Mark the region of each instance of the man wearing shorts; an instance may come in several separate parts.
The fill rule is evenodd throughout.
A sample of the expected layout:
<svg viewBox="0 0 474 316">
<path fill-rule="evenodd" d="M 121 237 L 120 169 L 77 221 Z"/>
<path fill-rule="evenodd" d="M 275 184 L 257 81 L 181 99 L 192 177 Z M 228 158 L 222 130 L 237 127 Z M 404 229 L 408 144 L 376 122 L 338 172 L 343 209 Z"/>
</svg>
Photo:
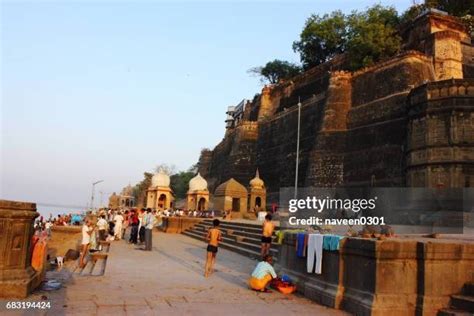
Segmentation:
<svg viewBox="0 0 474 316">
<path fill-rule="evenodd" d="M 262 228 L 261 249 L 261 255 L 263 259 L 269 252 L 272 240 L 273 233 L 275 227 L 272 221 L 272 216 L 268 213 L 265 217 L 265 222 L 264 220 Z"/>
<path fill-rule="evenodd" d="M 208 245 L 207 248 L 207 254 L 205 268 L 205 272 L 204 276 L 207 277 L 212 274 L 215 261 L 216 255 L 218 251 L 218 243 L 222 240 L 222 236 L 221 231 L 217 228 L 220 224 L 220 221 L 218 219 L 214 219 L 213 224 L 213 228 L 209 229 L 207 236 Z"/>
</svg>

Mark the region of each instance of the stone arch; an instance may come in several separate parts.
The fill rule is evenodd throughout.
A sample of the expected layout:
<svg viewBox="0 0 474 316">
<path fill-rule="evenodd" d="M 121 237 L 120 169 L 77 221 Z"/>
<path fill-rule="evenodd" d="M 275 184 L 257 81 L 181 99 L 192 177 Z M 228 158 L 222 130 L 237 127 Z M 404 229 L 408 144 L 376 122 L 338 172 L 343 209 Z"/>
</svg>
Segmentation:
<svg viewBox="0 0 474 316">
<path fill-rule="evenodd" d="M 158 208 L 162 209 L 165 208 L 166 208 L 167 198 L 165 194 L 160 194 L 158 201 Z"/>
<path fill-rule="evenodd" d="M 197 209 L 199 211 L 201 211 L 205 210 L 206 206 L 206 199 L 203 197 L 202 197 L 198 200 Z"/>
</svg>

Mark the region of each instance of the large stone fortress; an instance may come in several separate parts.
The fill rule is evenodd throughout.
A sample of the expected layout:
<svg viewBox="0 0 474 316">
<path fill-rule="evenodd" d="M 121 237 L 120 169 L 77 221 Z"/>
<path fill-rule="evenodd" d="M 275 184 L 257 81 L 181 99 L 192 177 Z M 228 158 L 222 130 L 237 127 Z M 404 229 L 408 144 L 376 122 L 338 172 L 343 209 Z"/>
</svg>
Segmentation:
<svg viewBox="0 0 474 316">
<path fill-rule="evenodd" d="M 438 12 L 426 12 L 401 31 L 403 50 L 399 55 L 368 68 L 355 72 L 343 71 L 346 60 L 344 56 L 338 56 L 331 61 L 311 69 L 289 81 L 266 87 L 251 101 L 245 101 L 237 106 L 229 109 L 225 137 L 212 151 L 206 150 L 202 152 L 199 163 L 199 171 L 208 181 L 211 193 L 221 183 L 231 178 L 247 184 L 258 168 L 267 186 L 268 203 L 277 202 L 279 188 L 294 186 L 298 109 L 297 102 L 301 99 L 301 125 L 299 186 L 411 186 L 434 187 L 471 187 L 474 181 L 474 50 L 465 27 L 456 19 Z"/>
</svg>

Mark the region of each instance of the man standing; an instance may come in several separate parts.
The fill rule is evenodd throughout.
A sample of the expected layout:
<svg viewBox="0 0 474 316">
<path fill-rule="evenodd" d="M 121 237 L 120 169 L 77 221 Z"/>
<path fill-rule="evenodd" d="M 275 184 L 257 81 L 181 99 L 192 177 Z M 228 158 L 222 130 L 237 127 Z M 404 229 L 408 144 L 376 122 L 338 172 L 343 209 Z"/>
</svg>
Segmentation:
<svg viewBox="0 0 474 316">
<path fill-rule="evenodd" d="M 145 236 L 145 250 L 147 251 L 151 251 L 152 249 L 152 231 L 154 224 L 154 217 L 150 208 L 147 208 L 146 213 L 144 217 Z"/>
<path fill-rule="evenodd" d="M 114 218 L 115 224 L 114 235 L 116 240 L 120 240 L 122 237 L 122 227 L 124 218 L 123 217 L 121 214 L 121 212 L 118 212 L 117 215 L 116 214 Z"/>
<path fill-rule="evenodd" d="M 51 228 L 53 225 L 50 220 L 48 220 L 45 225 L 46 232 L 48 237 L 51 237 Z"/>
<path fill-rule="evenodd" d="M 107 228 L 108 224 L 105 218 L 105 215 L 101 215 L 99 220 L 98 220 L 97 224 L 99 235 L 99 240 L 101 241 L 105 241 L 107 236 Z"/>
<path fill-rule="evenodd" d="M 80 258 L 79 265 L 80 269 L 85 267 L 85 257 L 89 248 L 90 242 L 90 237 L 92 233 L 91 223 L 89 219 L 86 219 L 84 224 L 82 228 L 82 240 L 81 245 L 82 245 Z"/>
<path fill-rule="evenodd" d="M 138 216 L 139 221 L 138 232 L 140 244 L 143 244 L 145 240 L 145 229 L 144 218 L 146 214 L 146 209 L 142 208 L 139 213 Z"/>
<path fill-rule="evenodd" d="M 135 210 L 132 210 L 132 212 L 130 216 L 130 222 L 131 230 L 129 242 L 135 244 L 137 244 L 138 240 L 138 232 L 139 220 Z"/>
</svg>

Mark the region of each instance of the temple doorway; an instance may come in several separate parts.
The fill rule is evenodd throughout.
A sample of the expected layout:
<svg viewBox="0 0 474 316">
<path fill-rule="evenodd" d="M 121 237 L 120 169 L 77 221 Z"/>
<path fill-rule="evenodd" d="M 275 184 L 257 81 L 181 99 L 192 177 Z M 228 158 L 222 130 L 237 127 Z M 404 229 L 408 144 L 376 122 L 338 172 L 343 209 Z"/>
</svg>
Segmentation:
<svg viewBox="0 0 474 316">
<path fill-rule="evenodd" d="M 161 194 L 158 201 L 158 208 L 161 209 L 165 208 L 166 202 L 166 196 L 165 194 Z"/>
<path fill-rule="evenodd" d="M 232 198 L 232 211 L 236 212 L 240 212 L 240 198 Z"/>
<path fill-rule="evenodd" d="M 255 202 L 255 206 L 259 208 L 260 208 L 261 204 L 261 199 L 260 197 L 256 197 Z"/>
<path fill-rule="evenodd" d="M 202 197 L 199 199 L 198 206 L 198 211 L 203 211 L 205 209 L 206 199 Z"/>
</svg>

